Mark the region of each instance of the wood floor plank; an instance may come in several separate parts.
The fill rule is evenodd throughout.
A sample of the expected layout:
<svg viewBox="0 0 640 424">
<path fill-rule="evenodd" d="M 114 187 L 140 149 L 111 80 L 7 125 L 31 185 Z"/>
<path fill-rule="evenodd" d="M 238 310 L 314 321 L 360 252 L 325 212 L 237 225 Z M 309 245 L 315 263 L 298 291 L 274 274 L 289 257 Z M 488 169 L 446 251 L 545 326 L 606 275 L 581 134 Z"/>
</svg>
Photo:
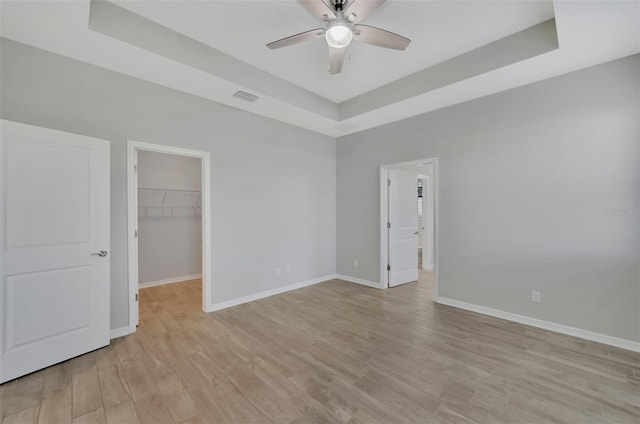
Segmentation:
<svg viewBox="0 0 640 424">
<path fill-rule="evenodd" d="M 80 416 L 73 419 L 72 424 L 105 424 L 106 420 L 104 409 L 103 406 L 99 408 Z"/>
<path fill-rule="evenodd" d="M 41 424 L 52 423 L 67 424 L 72 422 L 72 384 L 68 384 L 58 389 L 50 392 L 44 395 L 40 406 L 40 410 L 38 418 L 38 423 Z"/>
<path fill-rule="evenodd" d="M 161 398 L 159 393 L 155 393 L 147 397 L 138 400 L 134 403 L 139 422 L 142 424 L 172 424 L 173 422 L 169 413 Z"/>
<path fill-rule="evenodd" d="M 185 388 L 182 388 L 172 392 L 163 394 L 162 399 L 175 423 L 180 423 L 198 415 L 198 410 L 193 400 Z"/>
<path fill-rule="evenodd" d="M 6 417 L 2 420 L 2 424 L 36 424 L 38 421 L 38 417 L 40 405 L 25 409 L 15 414 Z"/>
<path fill-rule="evenodd" d="M 296 409 L 291 403 L 287 396 L 283 396 L 277 391 L 272 390 L 270 386 L 257 375 L 249 367 L 236 369 L 231 373 L 230 380 L 237 390 L 257 409 L 272 420 L 277 423 L 294 421 L 298 416 Z"/>
<path fill-rule="evenodd" d="M 5 417 L 5 413 L 9 406 L 9 400 L 10 400 L 16 385 L 17 380 L 13 380 L 0 385 L 0 423 L 3 417 Z"/>
<path fill-rule="evenodd" d="M 104 406 L 109 406 L 116 405 L 131 398 L 123 368 L 120 364 L 116 364 L 102 367 L 98 369 L 98 374 L 102 396 Z"/>
<path fill-rule="evenodd" d="M 421 270 L 419 281 L 383 291 L 335 280 L 209 314 L 201 313 L 201 282 L 197 280 L 140 290 L 140 325 L 135 334 L 113 340 L 110 346 L 4 384 L 0 386 L 0 417 L 3 423 L 36 422 L 111 423 L 206 423 L 225 424 L 248 423 L 491 423 L 640 423 L 640 354 L 434 303 L 431 298 L 432 274 Z"/>
<path fill-rule="evenodd" d="M 72 378 L 73 384 L 73 417 L 79 416 L 103 406 L 102 395 L 98 374 L 97 367 L 93 366 L 74 374 Z"/>
<path fill-rule="evenodd" d="M 212 379 L 221 380 L 226 380 L 225 376 L 218 369 L 218 367 L 200 352 L 187 357 L 185 355 L 175 359 L 172 363 L 175 374 L 181 382 L 184 387 L 190 391 L 193 391 L 212 383 Z M 198 366 L 204 363 L 202 366 Z"/>
<path fill-rule="evenodd" d="M 72 375 L 69 361 L 64 363 L 55 365 L 44 370 L 43 371 L 43 395 L 59 389 L 71 383 Z"/>
<path fill-rule="evenodd" d="M 305 397 L 311 400 L 317 405 L 338 421 L 344 423 L 351 421 L 359 411 L 357 407 L 353 405 L 341 396 L 331 389 L 329 385 L 321 382 L 313 377 L 300 375 L 292 378 L 297 386 Z"/>
<path fill-rule="evenodd" d="M 136 410 L 133 401 L 129 400 L 120 404 L 105 408 L 105 419 L 107 424 L 138 424 L 139 422 Z"/>
<path fill-rule="evenodd" d="M 174 371 L 173 367 L 168 367 L 164 368 L 157 368 L 153 371 L 152 376 L 155 382 L 156 386 L 161 394 L 167 394 L 184 389 L 184 387 Z"/>
<path fill-rule="evenodd" d="M 213 386 L 208 386 L 191 393 L 192 397 L 198 408 L 202 411 L 202 415 L 207 416 L 212 422 L 219 423 L 271 423 L 273 421 L 257 409 L 248 401 L 243 396 L 230 382 L 226 382 Z"/>
<path fill-rule="evenodd" d="M 124 370 L 128 386 L 133 400 L 136 401 L 152 395 L 158 391 L 153 379 L 153 378 L 147 369 L 144 362 L 141 358 L 136 359 L 128 362 L 124 365 Z"/>
<path fill-rule="evenodd" d="M 20 378 L 11 383 L 12 387 L 10 391 L 3 396 L 6 403 L 5 412 L 5 416 L 13 415 L 25 409 L 31 408 L 39 405 L 42 399 L 44 384 L 44 372 L 40 371 Z"/>
</svg>

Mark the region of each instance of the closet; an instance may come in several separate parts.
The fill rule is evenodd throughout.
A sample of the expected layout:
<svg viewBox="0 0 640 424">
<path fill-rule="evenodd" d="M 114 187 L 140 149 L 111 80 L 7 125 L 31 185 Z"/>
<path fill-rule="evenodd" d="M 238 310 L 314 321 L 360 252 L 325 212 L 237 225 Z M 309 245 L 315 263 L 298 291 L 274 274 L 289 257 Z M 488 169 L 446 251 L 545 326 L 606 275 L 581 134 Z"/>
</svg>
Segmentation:
<svg viewBox="0 0 640 424">
<path fill-rule="evenodd" d="M 195 279 L 202 277 L 202 212 L 201 167 L 200 159 L 196 158 L 146 151 L 138 151 L 138 252 L 139 287 L 145 287 Z"/>
</svg>

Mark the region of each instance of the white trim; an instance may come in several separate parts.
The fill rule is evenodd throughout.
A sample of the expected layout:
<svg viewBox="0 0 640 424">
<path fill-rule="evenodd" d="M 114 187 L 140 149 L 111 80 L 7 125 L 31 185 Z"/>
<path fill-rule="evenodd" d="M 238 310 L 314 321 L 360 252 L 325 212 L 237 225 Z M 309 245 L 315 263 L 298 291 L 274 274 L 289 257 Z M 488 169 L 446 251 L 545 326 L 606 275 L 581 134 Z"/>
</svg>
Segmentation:
<svg viewBox="0 0 640 424">
<path fill-rule="evenodd" d="M 336 274 L 335 278 L 349 282 L 358 284 L 379 289 L 383 288 L 380 283 L 367 280 L 355 277 L 340 274 Z"/>
<path fill-rule="evenodd" d="M 389 177 L 389 170 L 398 168 L 414 166 L 422 164 L 433 164 L 433 177 L 432 181 L 433 197 L 434 242 L 433 247 L 433 276 L 434 280 L 433 289 L 433 298 L 437 298 L 439 282 L 439 269 L 438 265 L 439 249 L 439 192 L 438 188 L 439 182 L 439 176 L 438 157 L 384 165 L 380 165 L 380 270 L 380 287 L 384 289 L 388 287 L 389 274 L 386 268 L 388 263 L 388 234 L 387 230 L 388 214 L 388 200 L 387 181 Z"/>
<path fill-rule="evenodd" d="M 577 328 L 551 322 L 482 306 L 442 297 L 434 297 L 434 301 L 437 303 L 454 307 L 478 313 L 503 319 L 516 322 L 551 331 L 584 339 L 609 345 L 637 352 L 640 352 L 640 342 L 620 338 Z"/>
<path fill-rule="evenodd" d="M 126 327 L 122 327 L 110 330 L 110 339 L 112 340 L 116 338 L 122 337 L 132 333 L 129 326 L 124 326 Z"/>
<path fill-rule="evenodd" d="M 147 282 L 143 283 L 139 283 L 139 289 L 169 284 L 181 282 L 202 278 L 202 274 L 193 274 L 195 275 L 190 275 L 170 278 L 161 280 Z"/>
<path fill-rule="evenodd" d="M 432 271 L 433 267 L 434 239 L 434 220 L 433 183 L 432 178 L 428 175 L 422 176 L 423 182 L 423 194 L 422 227 L 428 229 L 426 238 L 424 228 L 422 232 L 422 246 L 420 246 L 422 250 L 422 269 Z M 425 260 L 425 251 L 427 252 L 426 259 L 428 260 Z M 426 199 L 426 208 L 424 207 Z"/>
<path fill-rule="evenodd" d="M 127 219 L 128 231 L 128 273 L 129 295 L 129 312 L 128 317 L 129 333 L 135 332 L 138 321 L 138 306 L 136 300 L 136 296 L 138 292 L 138 244 L 135 235 L 138 221 L 137 202 L 137 175 L 134 169 L 137 167 L 137 152 L 130 142 L 127 147 L 127 205 L 128 215 Z"/>
<path fill-rule="evenodd" d="M 138 220 L 137 205 L 137 175 L 134 171 L 134 166 L 137 166 L 137 151 L 142 150 L 200 158 L 202 167 L 201 176 L 202 198 L 202 262 L 203 266 L 202 275 L 203 285 L 202 310 L 206 312 L 212 309 L 212 295 L 213 291 L 211 273 L 212 268 L 211 259 L 211 239 L 212 229 L 210 192 L 211 194 L 211 176 L 210 153 L 206 152 L 136 141 L 128 140 L 127 147 L 127 190 L 128 200 L 127 204 L 128 210 L 128 267 L 129 297 L 129 328 L 131 333 L 135 332 L 138 321 L 138 307 L 135 297 L 138 292 L 138 244 L 135 235 Z"/>
<path fill-rule="evenodd" d="M 388 287 L 388 279 L 389 273 L 387 269 L 388 259 L 388 230 L 387 225 L 389 217 L 388 216 L 388 188 L 389 174 L 385 167 L 381 165 L 380 170 L 380 288 L 384 289 Z"/>
<path fill-rule="evenodd" d="M 250 295 L 230 300 L 209 305 L 209 309 L 204 312 L 212 312 L 246 303 L 279 294 L 309 286 L 337 278 L 335 274 L 325 276 L 277 288 L 268 290 Z"/>
</svg>

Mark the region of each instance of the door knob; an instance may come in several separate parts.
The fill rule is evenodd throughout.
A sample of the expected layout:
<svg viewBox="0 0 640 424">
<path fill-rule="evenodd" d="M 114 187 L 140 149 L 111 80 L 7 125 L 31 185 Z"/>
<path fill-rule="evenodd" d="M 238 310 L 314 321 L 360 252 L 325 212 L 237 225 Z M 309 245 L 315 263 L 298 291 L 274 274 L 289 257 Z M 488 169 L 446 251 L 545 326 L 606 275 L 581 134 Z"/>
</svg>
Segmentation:
<svg viewBox="0 0 640 424">
<path fill-rule="evenodd" d="M 98 256 L 103 257 L 107 256 L 108 252 L 105 250 L 100 250 L 99 252 L 95 252 L 90 255 L 93 256 Z"/>
</svg>

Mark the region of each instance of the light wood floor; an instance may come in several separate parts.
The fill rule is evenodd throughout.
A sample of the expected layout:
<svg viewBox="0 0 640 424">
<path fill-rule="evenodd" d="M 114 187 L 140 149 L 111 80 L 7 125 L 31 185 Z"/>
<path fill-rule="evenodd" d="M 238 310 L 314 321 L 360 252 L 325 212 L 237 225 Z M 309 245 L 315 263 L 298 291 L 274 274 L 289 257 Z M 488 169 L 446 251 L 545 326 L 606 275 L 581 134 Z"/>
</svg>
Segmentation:
<svg viewBox="0 0 640 424">
<path fill-rule="evenodd" d="M 335 280 L 210 314 L 201 313 L 200 280 L 141 290 L 140 312 L 141 324 L 136 334 L 115 340 L 107 347 L 0 386 L 2 422 L 91 423 L 95 422 L 146 423 L 300 423 L 304 422 L 395 423 L 524 423 L 571 422 L 577 423 L 640 422 L 640 355 L 634 353 L 432 303 L 430 274 L 422 272 L 420 282 L 382 291 Z"/>
</svg>

